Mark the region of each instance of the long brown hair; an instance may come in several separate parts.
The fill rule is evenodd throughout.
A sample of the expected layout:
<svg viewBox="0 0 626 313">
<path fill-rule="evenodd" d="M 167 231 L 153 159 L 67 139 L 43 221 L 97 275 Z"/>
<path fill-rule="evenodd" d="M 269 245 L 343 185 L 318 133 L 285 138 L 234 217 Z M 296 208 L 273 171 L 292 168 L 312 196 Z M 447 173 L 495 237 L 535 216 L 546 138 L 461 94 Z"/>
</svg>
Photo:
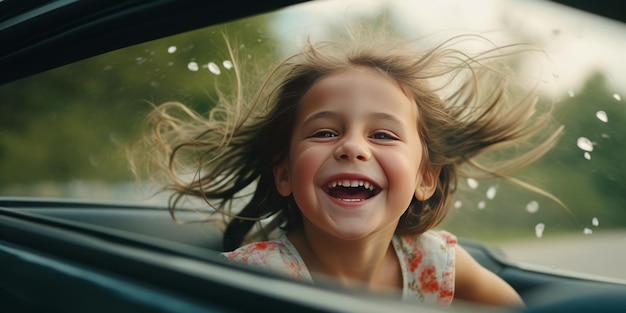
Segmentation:
<svg viewBox="0 0 626 313">
<path fill-rule="evenodd" d="M 534 50 L 524 45 L 493 46 L 478 53 L 469 54 L 455 46 L 468 40 L 488 41 L 479 36 L 466 35 L 451 38 L 432 48 L 419 48 L 419 42 L 366 37 L 314 43 L 308 42 L 301 51 L 279 63 L 252 97 L 246 97 L 239 70 L 235 71 L 237 85 L 235 97 L 223 97 L 207 118 L 178 103 L 167 103 L 155 108 L 149 117 L 152 133 L 144 139 L 145 147 L 151 147 L 152 165 L 165 174 L 169 182 L 168 189 L 175 192 L 170 202 L 172 216 L 183 196 L 204 198 L 210 206 L 228 218 L 223 241 L 226 252 L 239 247 L 257 221 L 272 217 L 262 228 L 268 232 L 279 227 L 292 229 L 301 223 L 302 216 L 292 197 L 283 197 L 276 191 L 272 169 L 287 158 L 295 118 L 301 98 L 316 81 L 328 74 L 359 66 L 372 68 L 396 81 L 408 97 L 413 100 L 418 109 L 417 125 L 424 150 L 421 171 L 440 170 L 436 191 L 432 197 L 422 202 L 414 199 L 400 220 L 396 232 L 403 234 L 420 234 L 440 223 L 446 215 L 460 174 L 468 170 L 474 175 L 506 178 L 513 172 L 539 158 L 553 146 L 561 129 L 556 129 L 547 136 L 540 136 L 550 124 L 550 109 L 538 110 L 536 93 L 518 78 L 504 60 L 513 55 Z M 528 142 L 532 138 L 538 138 L 530 148 L 505 158 L 490 160 L 489 167 L 477 161 L 477 157 L 487 152 L 499 151 Z M 251 186 L 253 191 L 241 210 L 231 211 L 231 205 Z"/>
</svg>

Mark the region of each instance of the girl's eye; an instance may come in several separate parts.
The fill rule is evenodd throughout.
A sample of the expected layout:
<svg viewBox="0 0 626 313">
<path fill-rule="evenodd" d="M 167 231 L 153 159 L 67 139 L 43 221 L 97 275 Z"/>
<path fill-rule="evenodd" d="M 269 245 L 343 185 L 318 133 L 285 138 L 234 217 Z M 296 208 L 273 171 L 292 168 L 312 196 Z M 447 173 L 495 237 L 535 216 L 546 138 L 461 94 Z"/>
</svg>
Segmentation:
<svg viewBox="0 0 626 313">
<path fill-rule="evenodd" d="M 335 132 L 328 130 L 321 130 L 316 132 L 310 137 L 317 138 L 332 138 L 337 137 L 337 134 Z"/>
<path fill-rule="evenodd" d="M 398 138 L 394 135 L 388 132 L 378 131 L 380 132 L 376 132 L 371 135 L 370 138 L 377 140 L 397 140 Z"/>
</svg>

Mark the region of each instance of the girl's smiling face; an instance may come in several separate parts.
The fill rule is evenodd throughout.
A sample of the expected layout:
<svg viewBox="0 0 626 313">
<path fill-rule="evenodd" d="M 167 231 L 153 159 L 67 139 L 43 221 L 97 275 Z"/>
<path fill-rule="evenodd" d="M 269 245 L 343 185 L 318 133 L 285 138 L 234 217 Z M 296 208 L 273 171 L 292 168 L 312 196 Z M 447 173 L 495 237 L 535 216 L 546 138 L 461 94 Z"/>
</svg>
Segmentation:
<svg viewBox="0 0 626 313">
<path fill-rule="evenodd" d="M 293 194 L 295 201 L 303 215 L 304 223 L 337 238 L 348 240 L 360 239 L 380 232 L 393 233 L 400 218 L 408 207 L 413 197 L 424 200 L 431 196 L 436 186 L 437 173 L 422 174 L 420 164 L 424 153 L 417 127 L 418 114 L 415 103 L 407 97 L 393 80 L 367 67 L 358 67 L 326 76 L 317 81 L 304 96 L 300 104 L 292 137 L 288 159 L 274 169 L 276 186 L 282 196 Z"/>
</svg>

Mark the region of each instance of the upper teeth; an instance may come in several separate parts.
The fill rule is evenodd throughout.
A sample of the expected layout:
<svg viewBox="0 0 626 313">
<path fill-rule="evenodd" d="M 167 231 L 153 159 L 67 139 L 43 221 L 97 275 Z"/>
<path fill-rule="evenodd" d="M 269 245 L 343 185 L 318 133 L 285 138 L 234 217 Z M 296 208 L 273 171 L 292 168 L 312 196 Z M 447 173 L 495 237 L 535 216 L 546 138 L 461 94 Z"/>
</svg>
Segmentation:
<svg viewBox="0 0 626 313">
<path fill-rule="evenodd" d="M 361 186 L 371 191 L 375 188 L 374 187 L 373 185 L 366 181 L 360 180 L 338 180 L 330 183 L 328 184 L 329 188 L 333 188 L 337 186 L 350 187 L 357 187 Z"/>
</svg>

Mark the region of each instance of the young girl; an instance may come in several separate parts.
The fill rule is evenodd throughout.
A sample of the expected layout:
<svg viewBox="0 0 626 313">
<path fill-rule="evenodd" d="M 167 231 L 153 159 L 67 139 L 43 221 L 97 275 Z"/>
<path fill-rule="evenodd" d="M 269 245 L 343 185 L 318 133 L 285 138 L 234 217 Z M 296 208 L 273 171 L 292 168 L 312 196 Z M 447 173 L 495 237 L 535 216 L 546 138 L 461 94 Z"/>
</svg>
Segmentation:
<svg viewBox="0 0 626 313">
<path fill-rule="evenodd" d="M 502 150 L 526 142 L 544 129 L 550 116 L 536 113 L 536 98 L 511 86 L 513 75 L 498 59 L 519 50 L 519 46 L 497 47 L 471 55 L 453 47 L 475 36 L 460 36 L 432 48 L 415 48 L 415 43 L 371 38 L 307 44 L 301 52 L 280 63 L 252 99 L 245 100 L 239 71 L 236 67 L 237 93 L 228 100 L 225 96 L 207 119 L 177 103 L 168 103 L 156 108 L 152 115 L 154 141 L 158 143 L 162 164 L 177 195 L 170 204 L 172 213 L 183 195 L 204 198 L 211 207 L 229 217 L 223 240 L 226 259 L 278 272 L 305 281 L 314 282 L 330 275 L 346 286 L 365 286 L 372 290 L 398 290 L 402 299 L 449 304 L 455 298 L 497 305 L 514 306 L 523 305 L 519 296 L 507 283 L 481 266 L 458 244 L 453 234 L 432 230 L 447 214 L 462 164 L 475 175 L 502 177 L 538 158 L 552 146 L 559 131 L 518 156 L 512 155 L 520 149 Z M 506 160 L 493 160 L 488 169 L 476 160 L 483 152 L 500 150 L 508 152 Z M 253 188 L 253 194 L 236 213 L 229 210 L 233 202 L 245 196 L 246 188 Z M 187 170 L 194 175 L 191 180 L 184 180 Z M 259 230 L 251 231 L 256 223 Z"/>
</svg>

